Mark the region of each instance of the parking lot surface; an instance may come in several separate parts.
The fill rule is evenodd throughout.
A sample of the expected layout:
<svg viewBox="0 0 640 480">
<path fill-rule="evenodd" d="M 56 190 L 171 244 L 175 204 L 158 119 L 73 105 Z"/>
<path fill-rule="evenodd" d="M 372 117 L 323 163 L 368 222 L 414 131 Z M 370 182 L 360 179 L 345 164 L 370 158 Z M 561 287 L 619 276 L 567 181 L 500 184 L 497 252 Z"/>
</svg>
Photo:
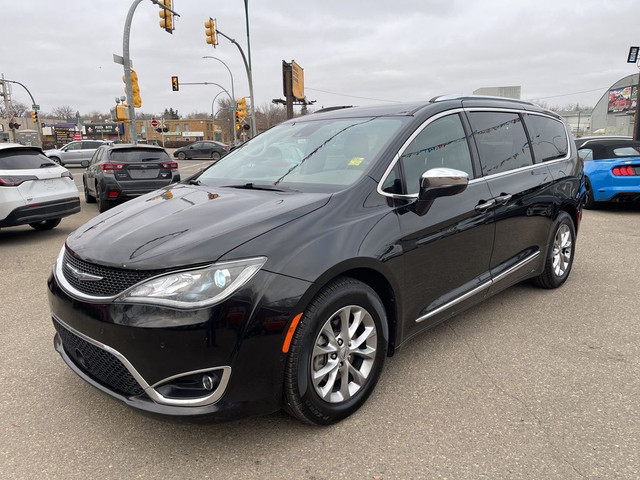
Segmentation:
<svg viewBox="0 0 640 480">
<path fill-rule="evenodd" d="M 640 208 L 613 207 L 585 212 L 577 241 L 577 251 L 571 277 L 561 289 L 548 291 L 525 284 L 517 285 L 413 340 L 386 363 L 379 384 L 368 402 L 354 415 L 331 427 L 308 427 L 282 414 L 222 424 L 183 424 L 146 416 L 103 394 L 77 377 L 53 349 L 54 330 L 47 305 L 46 280 L 66 236 L 97 213 L 97 206 L 83 203 L 81 213 L 64 219 L 56 229 L 40 233 L 27 226 L 0 230 L 1 291 L 0 330 L 1 387 L 0 400 L 0 464 L 3 478 L 18 479 L 174 479 L 378 479 L 527 479 L 640 478 L 640 296 L 637 291 L 640 263 Z M 183 179 L 208 163 L 195 160 L 179 163 Z M 81 187 L 81 168 L 70 168 Z"/>
</svg>

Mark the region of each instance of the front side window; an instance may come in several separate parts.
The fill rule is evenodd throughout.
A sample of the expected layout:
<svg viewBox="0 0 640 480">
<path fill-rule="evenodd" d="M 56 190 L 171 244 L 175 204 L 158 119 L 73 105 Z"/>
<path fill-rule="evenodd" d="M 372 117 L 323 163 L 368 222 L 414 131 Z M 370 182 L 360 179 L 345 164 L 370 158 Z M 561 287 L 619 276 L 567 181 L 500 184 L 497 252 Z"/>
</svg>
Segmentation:
<svg viewBox="0 0 640 480">
<path fill-rule="evenodd" d="M 562 158 L 568 154 L 568 145 L 567 134 L 562 122 L 545 116 L 529 114 L 526 117 L 536 162 L 542 162 Z"/>
<path fill-rule="evenodd" d="M 67 152 L 68 151 L 80 150 L 82 147 L 82 142 L 76 142 L 68 144 L 67 148 Z"/>
<path fill-rule="evenodd" d="M 305 119 L 291 123 L 280 124 L 257 136 L 228 154 L 201 175 L 198 180 L 208 185 L 233 186 L 269 186 L 273 188 L 283 188 L 325 190 L 333 191 L 352 184 L 361 177 L 376 160 L 404 123 L 411 120 L 403 117 L 395 118 L 369 118 L 327 119 L 321 120 Z"/>
<path fill-rule="evenodd" d="M 578 150 L 578 154 L 581 159 L 586 162 L 594 160 L 593 159 L 593 154 L 592 150 L 588 148 L 586 148 Z"/>
<path fill-rule="evenodd" d="M 407 194 L 416 194 L 419 190 L 420 179 L 423 173 L 430 169 L 444 167 L 459 170 L 468 174 L 469 178 L 473 178 L 473 167 L 466 134 L 458 114 L 453 114 L 435 120 L 425 127 L 414 139 L 401 154 L 399 161 L 402 166 L 406 182 Z"/>
<path fill-rule="evenodd" d="M 517 113 L 503 112 L 470 112 L 469 117 L 477 147 L 479 152 L 483 175 L 487 176 L 523 167 L 532 165 L 533 161 L 527 137 L 523 127 L 521 118 Z"/>
</svg>

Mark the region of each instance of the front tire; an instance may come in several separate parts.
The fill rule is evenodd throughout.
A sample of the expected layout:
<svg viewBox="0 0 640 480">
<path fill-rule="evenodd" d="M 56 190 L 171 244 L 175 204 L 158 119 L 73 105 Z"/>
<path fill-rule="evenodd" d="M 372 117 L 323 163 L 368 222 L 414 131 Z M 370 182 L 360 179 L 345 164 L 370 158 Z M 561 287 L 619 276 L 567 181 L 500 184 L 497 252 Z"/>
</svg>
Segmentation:
<svg viewBox="0 0 640 480">
<path fill-rule="evenodd" d="M 44 231 L 53 229 L 54 228 L 61 222 L 61 217 L 56 219 L 45 220 L 38 222 L 30 223 L 29 225 L 36 230 L 40 231 Z"/>
<path fill-rule="evenodd" d="M 186 154 L 183 152 L 178 152 L 177 157 L 180 160 L 185 160 L 186 158 Z"/>
<path fill-rule="evenodd" d="M 213 152 L 211 155 L 211 159 L 214 161 L 216 161 L 220 160 L 221 156 L 219 152 Z"/>
<path fill-rule="evenodd" d="M 554 226 L 552 241 L 552 245 L 545 261 L 545 267 L 543 273 L 539 276 L 534 278 L 534 283 L 540 287 L 550 289 L 560 287 L 567 279 L 570 273 L 572 267 L 575 251 L 575 241 L 576 237 L 575 228 L 572 218 L 566 212 L 562 211 L 559 214 Z"/>
<path fill-rule="evenodd" d="M 387 350 L 387 322 L 384 306 L 375 292 L 367 285 L 352 278 L 339 278 L 326 285 L 314 298 L 300 320 L 292 339 L 285 367 L 285 409 L 291 415 L 307 423 L 321 425 L 328 425 L 341 420 L 355 412 L 367 399 L 372 392 L 382 369 Z"/>
</svg>

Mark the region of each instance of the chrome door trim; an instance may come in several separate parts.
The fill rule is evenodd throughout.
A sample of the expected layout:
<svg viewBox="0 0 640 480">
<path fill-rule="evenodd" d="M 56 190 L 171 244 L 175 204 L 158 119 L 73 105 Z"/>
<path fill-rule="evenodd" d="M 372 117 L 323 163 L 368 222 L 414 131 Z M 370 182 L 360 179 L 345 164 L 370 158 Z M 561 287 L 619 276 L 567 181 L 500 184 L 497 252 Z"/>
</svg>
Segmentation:
<svg viewBox="0 0 640 480">
<path fill-rule="evenodd" d="M 497 282 L 498 282 L 515 272 L 529 263 L 539 256 L 540 251 L 538 251 L 529 256 L 495 277 L 470 291 L 458 297 L 422 316 L 416 319 L 415 322 L 419 323 L 432 317 L 464 301 L 478 293 L 490 287 Z"/>
</svg>

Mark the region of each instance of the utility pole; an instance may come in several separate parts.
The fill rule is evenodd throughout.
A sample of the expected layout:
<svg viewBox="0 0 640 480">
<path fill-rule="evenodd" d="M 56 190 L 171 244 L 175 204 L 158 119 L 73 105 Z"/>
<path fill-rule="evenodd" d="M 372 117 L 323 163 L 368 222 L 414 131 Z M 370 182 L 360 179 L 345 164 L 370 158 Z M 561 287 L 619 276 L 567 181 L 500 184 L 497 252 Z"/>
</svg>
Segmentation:
<svg viewBox="0 0 640 480">
<path fill-rule="evenodd" d="M 6 83 L 4 78 L 4 74 L 2 74 L 0 80 L 2 84 L 2 94 L 4 101 L 5 111 L 5 115 L 8 116 L 9 114 L 9 94 Z M 13 129 L 9 129 L 9 134 L 10 142 L 15 143 L 15 133 Z"/>
</svg>

